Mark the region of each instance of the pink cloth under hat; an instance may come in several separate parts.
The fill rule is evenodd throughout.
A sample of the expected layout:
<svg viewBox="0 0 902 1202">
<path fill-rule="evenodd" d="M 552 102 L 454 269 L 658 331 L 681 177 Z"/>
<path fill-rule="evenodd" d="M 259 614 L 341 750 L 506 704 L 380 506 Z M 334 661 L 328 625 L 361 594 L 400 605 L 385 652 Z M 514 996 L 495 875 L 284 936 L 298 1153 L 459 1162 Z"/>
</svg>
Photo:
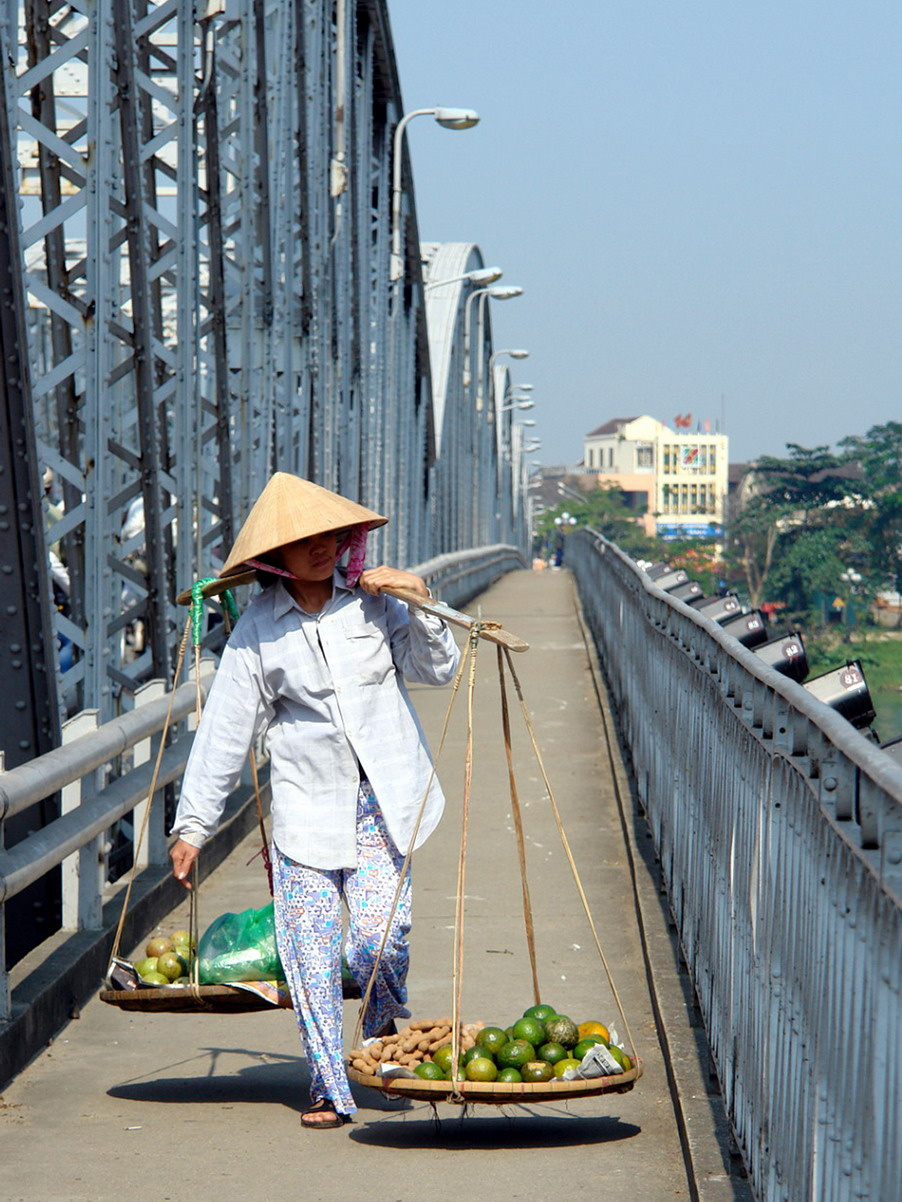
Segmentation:
<svg viewBox="0 0 902 1202">
<path fill-rule="evenodd" d="M 350 553 L 346 573 L 346 579 L 349 587 L 354 587 L 357 583 L 364 567 L 369 526 L 362 524 L 353 529 L 343 541 L 339 550 L 339 558 L 350 548 Z M 293 573 L 262 560 L 248 559 L 244 563 L 253 568 L 290 579 L 298 579 Z"/>
</svg>

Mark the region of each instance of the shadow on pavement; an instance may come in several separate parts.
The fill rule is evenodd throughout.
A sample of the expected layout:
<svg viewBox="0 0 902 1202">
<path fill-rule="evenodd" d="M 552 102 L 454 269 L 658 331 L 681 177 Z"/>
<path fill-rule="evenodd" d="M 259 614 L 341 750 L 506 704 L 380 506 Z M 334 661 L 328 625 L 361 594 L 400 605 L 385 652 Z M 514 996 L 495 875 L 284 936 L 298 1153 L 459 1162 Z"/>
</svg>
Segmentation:
<svg viewBox="0 0 902 1202">
<path fill-rule="evenodd" d="M 129 1101 L 186 1104 L 239 1104 L 266 1103 L 285 1106 L 300 1112 L 308 1107 L 310 1079 L 305 1060 L 301 1057 L 239 1048 L 201 1048 L 203 1055 L 159 1066 L 154 1072 L 169 1073 L 181 1066 L 192 1067 L 182 1076 L 154 1076 L 150 1074 L 112 1086 L 107 1091 L 108 1096 Z M 393 1113 L 410 1107 L 409 1101 L 384 1098 L 375 1091 L 367 1091 L 373 1095 L 366 1107 Z M 256 1061 L 248 1067 L 229 1069 L 229 1063 L 235 1056 Z M 198 1060 L 207 1060 L 209 1065 L 206 1075 L 197 1075 Z"/>
<path fill-rule="evenodd" d="M 426 1105 L 398 1117 L 390 1116 L 367 1123 L 357 1114 L 354 1128 L 348 1135 L 357 1143 L 393 1148 L 435 1148 L 465 1150 L 578 1146 L 614 1142 L 633 1138 L 640 1134 L 642 1128 L 613 1116 L 586 1117 L 560 1113 L 550 1115 L 525 1107 L 502 1111 L 493 1117 L 477 1117 L 470 1112 L 442 1119 Z"/>
</svg>

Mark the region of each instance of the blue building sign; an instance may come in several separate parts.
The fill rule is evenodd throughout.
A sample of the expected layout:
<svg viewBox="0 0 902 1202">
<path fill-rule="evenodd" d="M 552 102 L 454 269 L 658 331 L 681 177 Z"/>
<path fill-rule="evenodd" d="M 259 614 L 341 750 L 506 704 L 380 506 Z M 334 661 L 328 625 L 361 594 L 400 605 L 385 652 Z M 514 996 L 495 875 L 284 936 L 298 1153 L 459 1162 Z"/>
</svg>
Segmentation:
<svg viewBox="0 0 902 1202">
<path fill-rule="evenodd" d="M 700 539 L 709 540 L 722 538 L 723 532 L 721 526 L 715 523 L 688 523 L 672 524 L 658 523 L 656 529 L 657 537 L 666 541 L 681 539 Z"/>
</svg>

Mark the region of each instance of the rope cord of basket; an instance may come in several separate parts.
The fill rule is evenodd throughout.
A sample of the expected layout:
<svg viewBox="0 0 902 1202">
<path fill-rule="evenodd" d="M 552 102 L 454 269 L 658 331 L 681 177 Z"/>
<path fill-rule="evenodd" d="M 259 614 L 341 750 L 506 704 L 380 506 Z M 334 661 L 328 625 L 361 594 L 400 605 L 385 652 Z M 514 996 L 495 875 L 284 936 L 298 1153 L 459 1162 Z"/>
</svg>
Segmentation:
<svg viewBox="0 0 902 1202">
<path fill-rule="evenodd" d="M 358 1013 L 352 1045 L 357 1047 L 361 1036 L 365 1013 L 373 990 L 378 970 L 397 909 L 418 833 L 424 815 L 429 793 L 436 774 L 436 768 L 444 747 L 455 700 L 458 694 L 460 684 L 470 653 L 470 643 L 461 659 L 451 687 L 451 696 L 446 712 L 437 752 L 435 756 L 416 818 L 407 853 L 403 862 L 389 914 L 376 956 L 370 978 L 364 991 Z"/>
<path fill-rule="evenodd" d="M 192 624 L 190 614 L 186 622 L 178 653 L 174 672 L 173 687 L 170 691 L 167 711 L 160 738 L 148 795 L 148 803 L 145 807 L 139 834 L 133 846 L 133 861 L 126 888 L 111 951 L 111 962 L 119 953 L 121 939 L 132 890 L 138 867 L 139 852 L 147 832 L 151 806 L 156 789 L 171 720 L 175 697 L 175 685 L 181 673 L 186 653 L 188 639 L 192 628 Z"/>
<path fill-rule="evenodd" d="M 473 705 L 474 701 L 479 633 L 478 627 L 474 626 L 469 637 L 470 667 L 467 692 L 467 722 L 464 783 L 453 946 L 451 1038 L 452 1042 L 451 1085 L 449 1101 L 464 1101 L 459 1089 L 459 1070 L 462 988 L 463 980 L 466 862 L 472 779 L 473 753 Z"/>
<path fill-rule="evenodd" d="M 166 715 L 161 732 L 147 800 L 138 836 L 133 845 L 133 861 L 128 879 L 110 956 L 111 962 L 119 955 L 122 935 L 134 882 L 138 869 L 139 853 L 147 833 L 152 802 L 155 795 L 163 757 L 172 720 L 176 689 L 185 662 L 188 640 L 191 636 L 194 657 L 196 697 L 195 716 L 200 721 L 202 709 L 202 698 L 200 678 L 200 650 L 203 637 L 204 587 L 219 578 L 208 576 L 193 583 L 191 590 L 191 602 L 178 652 Z M 251 748 L 250 756 L 252 776 L 259 822 L 264 841 L 263 854 L 271 893 L 272 889 L 271 866 L 265 833 L 255 753 Z M 193 946 L 197 947 L 198 925 L 197 902 L 198 873 L 196 860 L 193 866 L 193 885 L 189 895 L 189 925 Z M 240 615 L 230 590 L 221 593 L 224 620 L 227 632 L 231 632 L 231 621 Z M 199 961 L 196 955 L 192 959 L 192 994 L 199 985 Z"/>
<path fill-rule="evenodd" d="M 509 709 L 504 674 L 502 648 L 499 644 L 496 650 L 500 690 L 502 725 L 508 769 L 510 796 L 518 849 L 524 919 L 533 985 L 535 1004 L 541 1003 L 541 993 L 538 978 L 534 923 L 528 881 L 524 830 L 518 790 L 514 770 Z"/>
<path fill-rule="evenodd" d="M 622 1003 L 606 958 L 562 821 L 554 792 L 550 783 L 519 680 L 509 652 L 506 648 L 502 648 L 519 701 L 524 720 L 551 805 L 556 826 L 584 911 L 620 1017 L 623 1023 L 626 1036 L 629 1042 L 632 1059 L 637 1060 L 635 1045 Z"/>
<path fill-rule="evenodd" d="M 505 661 L 510 673 L 529 737 L 549 800 L 555 824 L 618 1014 L 623 1025 L 633 1061 L 637 1060 L 636 1048 L 623 1005 L 604 952 L 541 753 L 520 683 L 507 647 L 498 646 L 498 660 L 502 721 L 521 876 L 525 928 L 536 1002 L 541 1002 L 536 959 L 534 925 L 526 870 L 525 843 L 511 747 L 509 710 L 504 678 Z M 473 756 L 473 704 L 480 625 L 474 624 L 457 672 L 426 794 L 434 776 L 444 747 L 451 716 L 465 668 L 469 665 L 465 774 L 461 836 L 455 912 L 452 975 L 451 1090 L 449 1101 L 466 1101 L 459 1089 L 460 1017 L 463 978 L 465 882 Z M 411 856 L 410 850 L 405 860 L 370 978 L 363 996 L 354 1033 L 353 1046 L 358 1046 L 366 1010 L 400 897 L 401 890 Z M 424 795 L 411 841 L 413 845 L 426 802 Z"/>
</svg>

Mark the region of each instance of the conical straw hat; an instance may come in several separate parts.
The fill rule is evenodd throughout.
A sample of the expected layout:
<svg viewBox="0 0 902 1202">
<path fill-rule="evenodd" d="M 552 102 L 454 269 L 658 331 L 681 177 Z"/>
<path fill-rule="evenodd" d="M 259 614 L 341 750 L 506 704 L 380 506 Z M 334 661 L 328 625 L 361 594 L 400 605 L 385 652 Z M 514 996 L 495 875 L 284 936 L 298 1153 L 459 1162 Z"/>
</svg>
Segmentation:
<svg viewBox="0 0 902 1202">
<path fill-rule="evenodd" d="M 277 548 L 312 535 L 366 523 L 370 529 L 387 524 L 387 518 L 318 485 L 288 473 L 277 472 L 272 477 L 255 503 L 242 527 L 219 576 L 223 577 L 243 571 L 246 561 L 258 559 Z"/>
</svg>

